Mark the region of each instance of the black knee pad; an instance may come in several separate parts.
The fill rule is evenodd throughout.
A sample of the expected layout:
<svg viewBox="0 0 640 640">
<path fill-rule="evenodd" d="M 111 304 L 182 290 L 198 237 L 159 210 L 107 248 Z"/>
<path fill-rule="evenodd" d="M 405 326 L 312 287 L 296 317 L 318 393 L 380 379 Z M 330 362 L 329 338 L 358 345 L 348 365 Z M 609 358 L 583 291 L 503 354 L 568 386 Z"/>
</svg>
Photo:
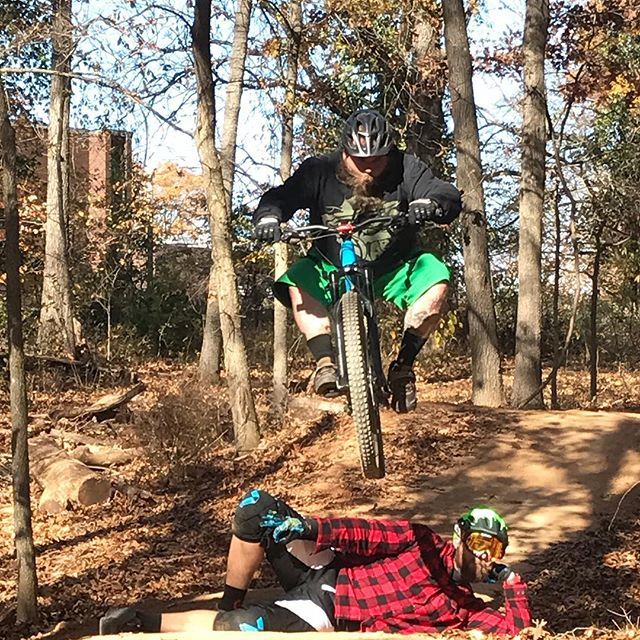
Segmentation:
<svg viewBox="0 0 640 640">
<path fill-rule="evenodd" d="M 236 609 L 229 611 L 220 611 L 215 618 L 213 626 L 213 630 L 218 631 L 264 631 L 266 627 L 265 622 L 265 612 L 259 607 L 253 607 Z"/>
<path fill-rule="evenodd" d="M 248 542 L 258 542 L 262 539 L 263 531 L 260 526 L 260 520 L 265 513 L 270 510 L 274 510 L 279 511 L 280 505 L 285 504 L 277 500 L 267 492 L 257 489 L 253 489 L 244 496 L 237 507 L 232 525 L 232 533 L 241 540 Z"/>
<path fill-rule="evenodd" d="M 259 525 L 263 515 L 272 510 L 286 517 L 292 516 L 302 518 L 298 513 L 283 501 L 275 498 L 267 492 L 257 489 L 253 489 L 244 496 L 237 507 L 232 525 L 232 533 L 241 540 L 248 542 L 259 542 L 263 540 L 264 532 Z"/>
</svg>

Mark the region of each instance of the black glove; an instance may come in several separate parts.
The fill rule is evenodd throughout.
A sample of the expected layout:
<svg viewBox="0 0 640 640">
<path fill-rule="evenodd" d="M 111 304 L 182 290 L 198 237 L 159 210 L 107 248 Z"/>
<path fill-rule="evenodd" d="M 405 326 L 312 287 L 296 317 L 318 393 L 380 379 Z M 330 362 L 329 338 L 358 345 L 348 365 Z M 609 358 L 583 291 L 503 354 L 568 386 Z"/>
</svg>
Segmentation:
<svg viewBox="0 0 640 640">
<path fill-rule="evenodd" d="M 487 574 L 486 582 L 491 583 L 500 583 L 504 581 L 512 573 L 511 569 L 508 565 L 500 563 L 493 563 L 488 575 Z"/>
<path fill-rule="evenodd" d="M 438 220 L 443 214 L 442 210 L 439 204 L 430 199 L 420 199 L 411 202 L 408 206 L 408 221 L 410 225 L 415 225 L 419 226 L 429 221 L 434 222 Z"/>
<path fill-rule="evenodd" d="M 274 216 L 266 216 L 259 219 L 254 228 L 254 236 L 258 241 L 268 243 L 278 242 L 281 238 L 280 220 Z"/>
<path fill-rule="evenodd" d="M 313 535 L 313 528 L 310 522 L 298 514 L 295 516 L 288 516 L 280 514 L 276 511 L 270 510 L 261 518 L 260 527 L 269 532 L 274 541 L 278 544 L 282 543 L 287 544 L 293 540 L 298 539 L 312 539 Z"/>
</svg>

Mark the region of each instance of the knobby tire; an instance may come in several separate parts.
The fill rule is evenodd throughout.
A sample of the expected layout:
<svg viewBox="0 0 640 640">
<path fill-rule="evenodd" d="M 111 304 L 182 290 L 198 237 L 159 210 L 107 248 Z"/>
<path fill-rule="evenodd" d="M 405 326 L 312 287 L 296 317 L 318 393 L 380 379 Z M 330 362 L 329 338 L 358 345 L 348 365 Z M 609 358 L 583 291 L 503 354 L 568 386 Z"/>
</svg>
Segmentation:
<svg viewBox="0 0 640 640">
<path fill-rule="evenodd" d="M 352 417 L 356 426 L 363 474 L 367 478 L 382 478 L 385 474 L 379 407 L 375 392 L 368 351 L 366 320 L 357 291 L 348 291 L 342 295 L 340 306 L 342 326 L 344 334 L 344 345 L 349 395 Z"/>
</svg>

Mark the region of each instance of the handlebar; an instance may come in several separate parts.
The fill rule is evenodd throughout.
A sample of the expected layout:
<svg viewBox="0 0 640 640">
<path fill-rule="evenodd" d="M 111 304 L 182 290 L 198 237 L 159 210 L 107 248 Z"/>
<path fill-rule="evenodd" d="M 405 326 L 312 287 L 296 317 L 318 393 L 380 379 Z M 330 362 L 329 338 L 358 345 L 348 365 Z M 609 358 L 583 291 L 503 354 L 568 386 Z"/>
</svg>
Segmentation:
<svg viewBox="0 0 640 640">
<path fill-rule="evenodd" d="M 288 242 L 310 238 L 316 240 L 322 238 L 333 236 L 347 238 L 367 227 L 377 224 L 379 225 L 388 224 L 393 227 L 400 228 L 408 224 L 406 213 L 399 213 L 394 215 L 385 215 L 372 217 L 355 224 L 348 222 L 340 223 L 332 227 L 324 225 L 310 225 L 294 227 L 285 227 L 282 232 L 281 241 Z"/>
<path fill-rule="evenodd" d="M 355 233 L 367 227 L 377 224 L 381 225 L 388 224 L 392 225 L 394 231 L 409 225 L 407 213 L 397 213 L 393 215 L 385 215 L 372 217 L 355 224 L 348 222 L 340 223 L 333 227 L 322 225 L 309 225 L 293 227 L 284 226 L 281 235 L 281 242 L 293 242 L 306 239 L 311 239 L 316 240 L 327 237 L 336 236 L 343 238 L 349 238 Z M 432 221 L 428 221 L 420 224 L 420 229 L 431 228 L 439 228 L 447 226 Z"/>
</svg>

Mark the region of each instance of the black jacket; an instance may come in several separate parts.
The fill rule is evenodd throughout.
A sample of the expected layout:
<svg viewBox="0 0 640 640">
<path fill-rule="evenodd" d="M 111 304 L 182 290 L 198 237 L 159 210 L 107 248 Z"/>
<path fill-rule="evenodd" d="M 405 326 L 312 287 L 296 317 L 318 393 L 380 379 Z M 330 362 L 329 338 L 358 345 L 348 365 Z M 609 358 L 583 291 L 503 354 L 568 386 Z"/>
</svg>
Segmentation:
<svg viewBox="0 0 640 640">
<path fill-rule="evenodd" d="M 339 220 L 352 219 L 357 206 L 357 198 L 353 196 L 353 189 L 339 180 L 336 174 L 341 158 L 341 149 L 329 155 L 309 158 L 280 186 L 271 189 L 264 193 L 254 214 L 254 223 L 265 216 L 274 216 L 283 221 L 289 220 L 297 210 L 306 209 L 310 210 L 310 224 L 334 224 Z M 396 149 L 392 151 L 388 167 L 377 183 L 378 193 L 374 194 L 379 197 L 384 208 L 406 212 L 409 203 L 414 200 L 428 198 L 438 203 L 442 210 L 441 218 L 434 221 L 441 224 L 451 223 L 459 214 L 461 209 L 460 193 L 455 186 L 435 177 L 429 167 L 419 159 Z M 362 232 L 355 238 L 358 255 L 365 260 L 373 262 L 377 271 L 392 267 L 415 253 L 417 248 L 417 235 L 414 228 L 407 227 L 394 236 L 385 231 L 372 233 Z M 316 241 L 315 247 L 329 260 L 335 264 L 339 265 L 339 244 L 334 238 Z"/>
</svg>

